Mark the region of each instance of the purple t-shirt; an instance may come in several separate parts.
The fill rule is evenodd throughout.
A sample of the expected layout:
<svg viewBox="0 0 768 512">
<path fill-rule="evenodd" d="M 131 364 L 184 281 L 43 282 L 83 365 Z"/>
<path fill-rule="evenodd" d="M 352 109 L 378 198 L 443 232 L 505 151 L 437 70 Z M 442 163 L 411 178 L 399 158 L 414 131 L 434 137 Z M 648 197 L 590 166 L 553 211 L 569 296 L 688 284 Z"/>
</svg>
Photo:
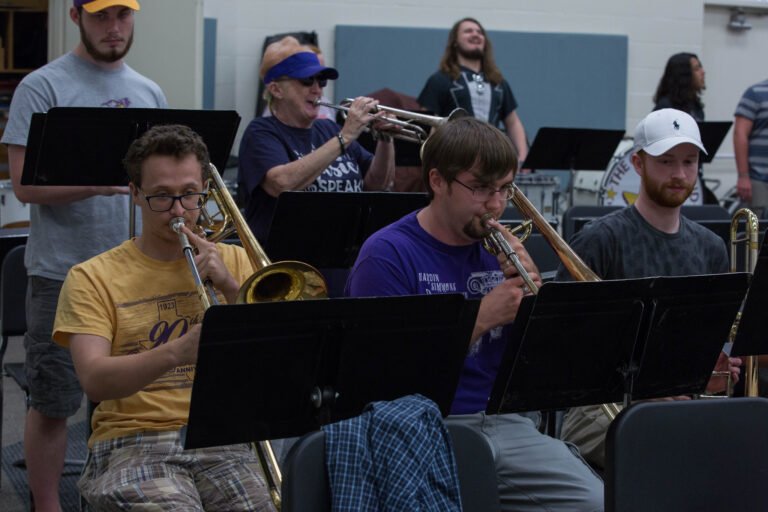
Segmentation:
<svg viewBox="0 0 768 512">
<path fill-rule="evenodd" d="M 246 198 L 246 219 L 253 233 L 262 244 L 267 236 L 274 212 L 277 198 L 268 195 L 260 185 L 269 169 L 300 159 L 336 136 L 340 130 L 339 126 L 331 120 L 321 119 L 315 120 L 309 129 L 291 127 L 280 122 L 275 116 L 255 118 L 247 127 L 240 144 L 239 159 L 238 186 Z M 325 169 L 306 190 L 322 192 L 361 192 L 363 188 L 363 179 L 370 165 L 373 156 L 354 140 L 347 148 L 346 152 Z"/>
<path fill-rule="evenodd" d="M 450 246 L 439 241 L 426 232 L 418 223 L 416 211 L 370 236 L 364 244 L 350 273 L 344 295 L 357 297 L 415 295 L 439 293 L 461 293 L 472 299 L 480 299 L 504 279 L 496 258 L 485 251 L 480 243 L 461 246 Z M 459 384 L 451 410 L 451 414 L 471 414 L 484 410 L 490 395 L 507 339 L 505 329 L 500 327 L 491 330 L 483 336 L 482 340 L 471 348 L 466 357 Z"/>
</svg>

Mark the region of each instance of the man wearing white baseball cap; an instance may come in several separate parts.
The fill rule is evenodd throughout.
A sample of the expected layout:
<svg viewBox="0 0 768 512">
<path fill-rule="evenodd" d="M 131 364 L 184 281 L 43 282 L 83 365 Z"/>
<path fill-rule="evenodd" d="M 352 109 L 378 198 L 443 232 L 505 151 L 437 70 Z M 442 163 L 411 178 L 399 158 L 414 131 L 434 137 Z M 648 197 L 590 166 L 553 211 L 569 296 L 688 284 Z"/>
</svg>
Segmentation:
<svg viewBox="0 0 768 512">
<path fill-rule="evenodd" d="M 15 195 L 22 203 L 30 203 L 30 231 L 25 253 L 28 280 L 26 350 L 25 368 L 30 392 L 30 401 L 25 424 L 24 443 L 28 480 L 36 511 L 60 510 L 59 483 L 64 461 L 67 439 L 66 420 L 77 412 L 82 401 L 82 391 L 75 373 L 69 352 L 52 342 L 51 335 L 59 292 L 70 267 L 117 245 L 125 240 L 128 217 L 128 187 L 74 187 L 21 185 L 30 120 L 33 113 L 45 112 L 54 107 L 168 108 L 166 98 L 158 85 L 130 68 L 123 60 L 133 42 L 134 12 L 140 8 L 137 0 L 73 0 L 69 17 L 79 27 L 80 40 L 72 51 L 27 75 L 15 90 L 10 108 L 9 117 L 1 142 L 8 145 L 10 173 Z"/>
<path fill-rule="evenodd" d="M 648 114 L 636 127 L 634 140 L 636 151 L 632 156 L 632 162 L 641 179 L 639 195 L 633 205 L 591 221 L 572 237 L 569 244 L 593 271 L 604 280 L 661 276 L 676 276 L 723 273 L 728 271 L 728 257 L 724 241 L 710 230 L 681 215 L 681 206 L 692 192 L 697 179 L 700 152 L 705 152 L 695 120 L 687 113 L 673 109 L 662 109 Z M 565 415 L 562 431 L 562 439 L 576 444 L 586 460 L 598 470 L 604 469 L 604 443 L 609 421 L 599 406 L 571 408 Z M 715 369 L 731 371 L 734 381 L 738 379 L 740 360 L 721 353 Z M 707 389 L 711 392 L 721 391 L 724 386 L 724 378 L 711 379 Z M 557 280 L 569 280 L 569 274 L 561 266 L 557 275 Z"/>
</svg>

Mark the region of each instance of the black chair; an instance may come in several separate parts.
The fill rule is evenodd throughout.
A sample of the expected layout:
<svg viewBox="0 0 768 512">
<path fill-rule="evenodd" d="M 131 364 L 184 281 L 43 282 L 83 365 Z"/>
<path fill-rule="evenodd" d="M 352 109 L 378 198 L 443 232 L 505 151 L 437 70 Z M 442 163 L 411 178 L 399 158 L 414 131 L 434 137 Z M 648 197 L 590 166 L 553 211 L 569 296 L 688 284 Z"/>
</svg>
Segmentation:
<svg viewBox="0 0 768 512">
<path fill-rule="evenodd" d="M 612 205 L 612 206 L 603 205 L 599 206 L 589 205 L 577 205 L 569 208 L 563 213 L 562 228 L 562 234 L 563 238 L 566 242 L 570 241 L 571 237 L 579 230 L 590 220 L 601 217 L 616 210 L 624 208 L 623 206 Z"/>
<path fill-rule="evenodd" d="M 606 439 L 605 512 L 666 511 L 768 510 L 768 435 L 765 430 L 768 419 L 768 400 L 761 398 L 731 398 L 727 399 L 638 403 L 623 411 L 610 426 Z"/>
<path fill-rule="evenodd" d="M 707 204 L 703 205 L 683 205 L 681 208 L 681 214 L 693 221 L 712 220 L 723 220 L 730 221 L 731 216 L 726 209 L 721 206 L 713 204 Z"/>
<path fill-rule="evenodd" d="M 282 497 L 282 512 L 323 512 L 331 510 L 331 499 L 328 480 L 324 462 L 325 432 L 317 431 L 304 436 L 291 448 L 283 468 Z M 453 424 L 448 421 L 447 426 L 452 439 L 460 485 L 462 509 L 473 512 L 498 511 L 500 506 L 496 481 L 496 475 L 492 452 L 486 440 L 478 433 L 465 425 Z"/>
<path fill-rule="evenodd" d="M 11 363 L 3 365 L 4 356 L 11 336 L 22 336 L 26 330 L 25 301 L 27 285 L 27 277 L 24 259 L 25 245 L 17 245 L 9 250 L 2 262 L 0 270 L 0 367 L 4 368 L 6 374 L 10 375 L 23 389 L 28 402 L 28 390 L 22 363 Z M 3 398 L 2 379 L 0 379 L 0 445 L 2 445 L 2 414 Z"/>
</svg>

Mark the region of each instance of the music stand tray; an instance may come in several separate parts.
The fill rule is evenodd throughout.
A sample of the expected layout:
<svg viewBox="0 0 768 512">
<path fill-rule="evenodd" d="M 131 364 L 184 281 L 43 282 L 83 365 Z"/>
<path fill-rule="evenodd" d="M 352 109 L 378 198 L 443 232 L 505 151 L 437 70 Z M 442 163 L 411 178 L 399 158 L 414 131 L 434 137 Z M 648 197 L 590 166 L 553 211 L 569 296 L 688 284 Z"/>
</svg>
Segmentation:
<svg viewBox="0 0 768 512">
<path fill-rule="evenodd" d="M 526 299 L 528 304 L 519 311 L 486 412 L 491 413 L 546 410 L 646 398 L 698 393 L 705 387 L 730 328 L 730 320 L 738 309 L 747 285 L 747 273 L 716 275 L 647 278 L 596 282 L 553 282 L 545 284 L 535 298 Z"/>
<path fill-rule="evenodd" d="M 234 111 L 186 110 L 139 108 L 122 108 L 55 107 L 44 113 L 33 113 L 27 143 L 21 183 L 26 185 L 107 186 L 127 186 L 128 180 L 122 161 L 131 143 L 155 124 L 180 124 L 188 126 L 201 136 L 208 148 L 212 163 L 223 172 L 240 122 L 239 114 Z"/>
<path fill-rule="evenodd" d="M 391 399 L 418 392 L 435 401 L 444 415 L 448 414 L 458 382 L 480 301 L 468 300 L 458 294 L 373 298 L 351 298 L 210 307 L 204 318 L 185 440 L 185 448 L 192 448 L 300 436 L 323 425 L 358 415 L 370 401 Z"/>
</svg>

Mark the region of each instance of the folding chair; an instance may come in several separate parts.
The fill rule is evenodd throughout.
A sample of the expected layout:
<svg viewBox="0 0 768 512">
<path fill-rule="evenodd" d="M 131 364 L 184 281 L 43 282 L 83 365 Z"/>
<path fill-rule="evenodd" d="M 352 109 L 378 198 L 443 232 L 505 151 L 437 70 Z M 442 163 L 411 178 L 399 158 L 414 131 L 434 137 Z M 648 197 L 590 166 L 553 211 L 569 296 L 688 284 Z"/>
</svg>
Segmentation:
<svg viewBox="0 0 768 512">
<path fill-rule="evenodd" d="M 638 403 L 624 410 L 610 425 L 606 439 L 605 512 L 707 510 L 768 510 L 768 434 L 764 431 L 768 420 L 768 398 L 729 398 L 728 399 Z"/>
</svg>

